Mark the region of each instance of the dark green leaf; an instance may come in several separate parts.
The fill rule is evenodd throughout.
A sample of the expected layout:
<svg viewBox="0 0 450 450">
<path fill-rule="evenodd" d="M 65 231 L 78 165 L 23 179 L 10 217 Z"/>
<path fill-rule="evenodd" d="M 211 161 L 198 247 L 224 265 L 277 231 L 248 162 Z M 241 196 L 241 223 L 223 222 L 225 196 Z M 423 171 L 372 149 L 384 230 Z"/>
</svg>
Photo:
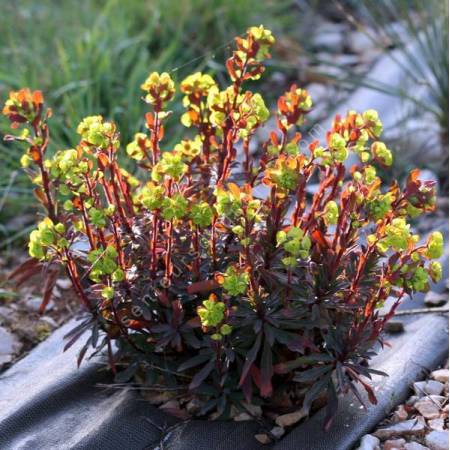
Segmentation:
<svg viewBox="0 0 450 450">
<path fill-rule="evenodd" d="M 251 366 L 254 362 L 255 360 L 261 345 L 262 335 L 263 334 L 258 334 L 254 344 L 253 346 L 247 354 L 240 378 L 239 385 L 242 386 L 247 376 Z"/>
<path fill-rule="evenodd" d="M 324 366 L 315 367 L 302 372 L 297 372 L 293 379 L 296 382 L 309 382 L 313 381 L 333 370 L 333 365 L 322 365 Z"/>
<path fill-rule="evenodd" d="M 188 389 L 192 390 L 196 389 L 208 376 L 214 368 L 215 364 L 215 360 L 211 360 L 198 372 L 195 375 L 192 379 Z"/>
</svg>

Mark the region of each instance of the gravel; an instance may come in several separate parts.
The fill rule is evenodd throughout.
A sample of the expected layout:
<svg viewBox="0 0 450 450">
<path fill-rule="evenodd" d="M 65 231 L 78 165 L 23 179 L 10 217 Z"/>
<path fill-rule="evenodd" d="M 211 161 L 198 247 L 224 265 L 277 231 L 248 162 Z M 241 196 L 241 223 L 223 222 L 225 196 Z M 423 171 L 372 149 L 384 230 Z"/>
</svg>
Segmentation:
<svg viewBox="0 0 450 450">
<path fill-rule="evenodd" d="M 425 442 L 428 447 L 432 450 L 448 450 L 449 446 L 449 439 L 448 430 L 446 431 L 433 431 L 428 434 L 425 438 Z"/>
<path fill-rule="evenodd" d="M 414 392 L 404 404 L 397 406 L 389 418 L 382 423 L 371 434 L 364 436 L 356 450 L 448 450 L 449 444 L 448 416 L 449 412 L 449 372 L 447 363 L 444 367 L 431 372 L 428 379 L 414 383 L 412 388 Z"/>
</svg>

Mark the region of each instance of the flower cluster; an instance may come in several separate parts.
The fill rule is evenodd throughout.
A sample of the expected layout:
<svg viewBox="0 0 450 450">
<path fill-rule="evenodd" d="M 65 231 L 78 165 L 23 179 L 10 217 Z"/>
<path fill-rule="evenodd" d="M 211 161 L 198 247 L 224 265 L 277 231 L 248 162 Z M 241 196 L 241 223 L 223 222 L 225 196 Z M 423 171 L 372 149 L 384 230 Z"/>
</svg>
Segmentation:
<svg viewBox="0 0 450 450">
<path fill-rule="evenodd" d="M 305 234 L 301 228 L 295 226 L 286 231 L 279 231 L 277 234 L 277 244 L 282 246 L 285 251 L 290 255 L 282 259 L 283 264 L 289 267 L 295 268 L 298 262 L 298 258 L 307 259 L 310 253 L 311 243 L 311 239 Z"/>
<path fill-rule="evenodd" d="M 43 96 L 40 90 L 32 92 L 26 88 L 15 92 L 11 92 L 7 101 L 6 101 L 2 112 L 11 122 L 13 128 L 17 128 L 23 123 L 32 123 L 39 119 L 42 112 L 43 102 Z"/>
<path fill-rule="evenodd" d="M 52 250 L 55 251 L 68 248 L 69 242 L 64 238 L 65 226 L 61 223 L 54 224 L 49 218 L 46 218 L 39 223 L 37 228 L 31 232 L 29 242 L 29 254 L 34 258 L 41 260 L 51 259 L 52 255 Z"/>
<path fill-rule="evenodd" d="M 372 389 L 361 379 L 372 372 L 361 361 L 368 359 L 386 321 L 395 311 L 403 295 L 425 290 L 442 276 L 443 236 L 436 231 L 423 241 L 414 231 L 409 219 L 434 209 L 434 183 L 421 181 L 418 171 L 412 171 L 405 184 L 384 187 L 376 170 L 392 165 L 393 154 L 380 139 L 383 126 L 376 111 L 349 112 L 343 117 L 337 116 L 322 141 L 315 141 L 300 152 L 301 130 L 313 105 L 307 91 L 294 85 L 277 100 L 276 125 L 267 142 L 258 142 L 257 131 L 271 116 L 262 96 L 246 89 L 247 83 L 260 77 L 275 40 L 271 32 L 263 27 L 253 27 L 236 40 L 236 49 L 226 63 L 231 85 L 222 87 L 209 74 L 197 72 L 179 83 L 185 109 L 180 122 L 190 129 L 190 136 L 170 148 L 163 148 L 168 103 L 174 98 L 176 86 L 169 73 L 152 73 L 142 85 L 149 110 L 145 116 L 145 126 L 123 150 L 115 124 L 99 116 L 86 117 L 77 128 L 81 141 L 73 148 L 47 155 L 50 113 L 44 109 L 42 94 L 25 89 L 11 94 L 3 110 L 14 128 L 23 127 L 17 135 L 7 137 L 27 145 L 22 163 L 37 186 L 36 193 L 48 215 L 30 235 L 29 253 L 37 265 L 60 264 L 66 271 L 83 306 L 94 318 L 85 325 L 105 334 L 98 347 L 117 341 L 121 351 L 110 359 L 110 366 L 130 364 L 126 374 L 131 377 L 135 371 L 147 371 L 147 383 L 178 385 L 185 395 L 205 400 L 208 406 L 200 415 L 216 410 L 225 417 L 231 406 L 253 401 L 265 407 L 295 391 L 308 392 L 303 405 L 306 411 L 322 392 L 332 396 L 353 390 L 360 381 L 373 401 Z M 129 157 L 140 167 L 139 179 L 125 170 L 120 162 Z M 398 299 L 387 316 L 380 316 L 378 309 L 390 295 Z M 350 153 L 357 155 L 356 164 L 347 169 Z M 255 158 L 249 152 L 254 146 L 259 150 Z"/>
<path fill-rule="evenodd" d="M 156 107 L 161 108 L 167 102 L 171 100 L 175 92 L 175 87 L 174 83 L 169 74 L 165 72 L 161 74 L 153 71 L 141 86 L 142 89 L 147 93 L 145 97 L 145 101 L 150 104 Z"/>
</svg>

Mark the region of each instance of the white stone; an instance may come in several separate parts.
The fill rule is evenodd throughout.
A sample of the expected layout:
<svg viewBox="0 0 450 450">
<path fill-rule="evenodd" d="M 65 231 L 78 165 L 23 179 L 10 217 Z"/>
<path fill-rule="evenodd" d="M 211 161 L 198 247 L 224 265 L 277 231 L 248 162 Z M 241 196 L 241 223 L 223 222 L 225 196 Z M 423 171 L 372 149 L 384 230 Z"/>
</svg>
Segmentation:
<svg viewBox="0 0 450 450">
<path fill-rule="evenodd" d="M 441 395 L 429 395 L 428 398 L 435 403 L 440 405 L 441 406 L 445 403 L 446 399 L 446 397 Z"/>
<path fill-rule="evenodd" d="M 408 442 L 410 443 L 406 443 L 404 447 L 405 449 L 406 450 L 429 450 L 428 447 L 426 447 L 416 442 Z"/>
<path fill-rule="evenodd" d="M 444 430 L 445 423 L 443 418 L 437 418 L 435 419 L 429 420 L 428 423 L 429 427 L 434 430 L 440 431 Z"/>
<path fill-rule="evenodd" d="M 432 395 L 440 395 L 444 389 L 444 385 L 438 381 L 432 380 L 425 381 L 415 382 L 413 386 L 415 392 L 417 396 L 422 397 L 427 394 Z"/>
<path fill-rule="evenodd" d="M 270 437 L 266 434 L 264 433 L 260 433 L 262 434 L 257 434 L 254 436 L 256 440 L 260 442 L 262 444 L 267 444 L 271 442 L 271 441 Z"/>
<path fill-rule="evenodd" d="M 302 409 L 299 410 L 291 413 L 290 413 L 278 416 L 275 421 L 278 426 L 285 428 L 290 426 L 296 423 L 302 419 L 303 418 L 307 416 L 307 413 Z"/>
<path fill-rule="evenodd" d="M 11 316 L 13 313 L 13 311 L 9 308 L 4 306 L 0 306 L 0 319 L 5 320 L 3 321 L 8 321 L 8 320 Z"/>
<path fill-rule="evenodd" d="M 72 283 L 70 279 L 68 278 L 61 278 L 56 281 L 56 286 L 61 289 L 63 290 L 67 290 L 71 288 L 72 287 Z"/>
<path fill-rule="evenodd" d="M 351 49 L 356 53 L 362 53 L 376 46 L 374 42 L 366 33 L 359 31 L 354 31 L 349 34 L 349 44 Z"/>
<path fill-rule="evenodd" d="M 318 47 L 323 47 L 327 49 L 332 50 L 335 52 L 339 52 L 342 51 L 343 45 L 343 34 L 339 31 L 329 31 L 329 32 L 317 34 L 317 35 L 313 40 L 313 44 Z"/>
<path fill-rule="evenodd" d="M 361 440 L 360 445 L 356 450 L 375 450 L 379 449 L 380 440 L 376 437 L 370 434 L 368 434 L 363 436 Z"/>
<path fill-rule="evenodd" d="M 198 399 L 196 398 L 192 398 L 186 405 L 186 411 L 191 415 L 199 412 L 202 406 L 202 402 Z"/>
<path fill-rule="evenodd" d="M 271 434 L 277 439 L 281 438 L 284 434 L 285 433 L 285 429 L 283 427 L 275 426 L 277 427 L 273 427 L 270 431 Z"/>
<path fill-rule="evenodd" d="M 412 406 L 418 401 L 420 397 L 416 395 L 414 395 L 410 397 L 409 398 L 406 402 L 406 405 L 411 406 Z"/>
<path fill-rule="evenodd" d="M 426 445 L 432 450 L 449 450 L 449 436 L 448 431 L 433 431 L 426 435 L 425 440 Z"/>
<path fill-rule="evenodd" d="M 431 377 L 435 380 L 442 383 L 445 383 L 449 381 L 449 369 L 439 369 L 437 370 L 436 370 L 431 373 Z"/>
<path fill-rule="evenodd" d="M 237 422 L 243 421 L 247 421 L 252 420 L 252 418 L 248 413 L 244 412 L 238 414 L 232 419 Z"/>
<path fill-rule="evenodd" d="M 57 322 L 51 317 L 49 316 L 42 316 L 41 318 L 40 316 L 40 321 L 43 322 L 48 325 L 53 329 L 57 328 L 58 326 Z"/>
<path fill-rule="evenodd" d="M 421 415 L 427 419 L 435 419 L 440 417 L 440 408 L 430 400 L 427 400 L 427 398 L 416 403 L 415 403 L 414 407 Z"/>
<path fill-rule="evenodd" d="M 376 430 L 373 434 L 377 437 L 384 440 L 394 436 L 401 436 L 416 435 L 422 433 L 425 429 L 425 425 L 415 419 L 405 421 L 401 422 L 385 427 Z"/>
<path fill-rule="evenodd" d="M 180 406 L 178 400 L 174 399 L 172 399 L 161 405 L 159 408 L 163 410 L 176 410 L 180 408 Z"/>
<path fill-rule="evenodd" d="M 256 417 L 261 417 L 262 415 L 262 410 L 261 406 L 249 404 L 250 403 L 246 403 L 242 405 L 244 406 L 244 407 L 251 416 Z"/>
<path fill-rule="evenodd" d="M 15 336 L 4 328 L 0 326 L 0 368 L 4 364 L 8 363 L 12 361 L 14 355 L 19 351 L 21 347 L 20 343 Z"/>
<path fill-rule="evenodd" d="M 400 422 L 408 419 L 408 413 L 404 406 L 405 405 L 402 405 L 398 406 L 393 415 L 393 417 L 396 422 Z"/>
<path fill-rule="evenodd" d="M 383 446 L 383 450 L 398 450 L 403 449 L 404 445 L 406 441 L 403 439 L 395 439 L 393 440 L 389 440 L 385 441 Z"/>
<path fill-rule="evenodd" d="M 342 51 L 344 43 L 344 39 L 346 30 L 346 26 L 341 23 L 324 22 L 317 26 L 313 37 L 312 38 L 312 44 L 318 47 L 325 47 L 338 53 Z"/>
<path fill-rule="evenodd" d="M 445 387 L 443 383 L 433 380 L 429 380 L 426 385 L 425 392 L 430 395 L 441 395 Z"/>
<path fill-rule="evenodd" d="M 25 300 L 25 304 L 28 309 L 34 312 L 39 312 L 40 307 L 42 303 L 42 297 L 33 296 Z M 54 303 L 51 299 L 44 310 L 47 311 L 51 311 L 54 307 Z"/>
</svg>

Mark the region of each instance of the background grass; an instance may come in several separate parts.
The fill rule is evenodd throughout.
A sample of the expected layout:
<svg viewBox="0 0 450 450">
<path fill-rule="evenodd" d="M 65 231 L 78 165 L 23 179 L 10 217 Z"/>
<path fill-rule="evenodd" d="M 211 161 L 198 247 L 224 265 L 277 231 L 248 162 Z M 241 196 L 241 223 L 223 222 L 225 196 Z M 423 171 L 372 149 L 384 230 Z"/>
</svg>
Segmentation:
<svg viewBox="0 0 450 450">
<path fill-rule="evenodd" d="M 142 125 L 145 106 L 139 99 L 141 95 L 139 87 L 150 71 L 170 71 L 173 77 L 179 80 L 187 74 L 199 69 L 214 72 L 219 78 L 224 77 L 223 61 L 234 36 L 244 33 L 248 26 L 261 23 L 275 32 L 297 27 L 299 19 L 293 13 L 292 2 L 285 0 L 126 0 L 38 0 L 21 0 L 13 2 L 3 2 L 0 17 L 0 97 L 2 104 L 10 90 L 26 87 L 43 90 L 48 104 L 55 112 L 51 120 L 52 150 L 59 148 L 71 148 L 77 141 L 75 127 L 87 115 L 100 114 L 117 122 L 124 143 L 129 142 Z M 0 142 L 0 151 L 0 232 L 5 235 L 12 231 L 5 228 L 10 219 L 34 204 L 30 185 L 19 169 L 20 150 L 15 146 Z M 9 131 L 6 119 L 0 118 L 0 136 Z"/>
</svg>

